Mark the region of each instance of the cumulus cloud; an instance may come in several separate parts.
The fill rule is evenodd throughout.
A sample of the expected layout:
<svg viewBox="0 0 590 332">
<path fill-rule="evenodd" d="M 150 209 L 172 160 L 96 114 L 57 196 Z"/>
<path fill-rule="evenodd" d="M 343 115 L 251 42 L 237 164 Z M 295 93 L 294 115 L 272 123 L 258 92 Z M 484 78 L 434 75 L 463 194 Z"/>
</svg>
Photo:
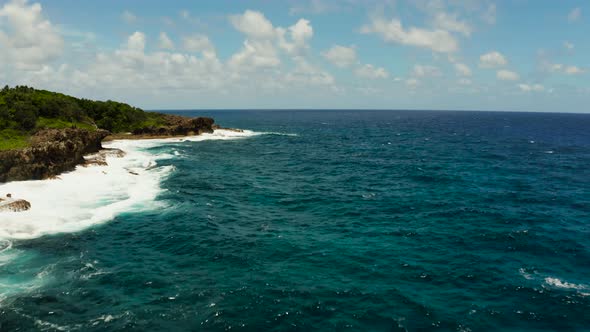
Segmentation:
<svg viewBox="0 0 590 332">
<path fill-rule="evenodd" d="M 286 30 L 283 28 L 279 27 L 275 29 L 278 37 L 279 42 L 279 46 L 284 50 L 294 55 L 298 55 L 302 50 L 308 49 L 308 42 L 313 36 L 313 29 L 309 21 L 305 19 L 299 19 L 295 24 L 291 26 Z M 291 40 L 290 41 L 285 37 L 289 35 Z"/>
<path fill-rule="evenodd" d="M 296 64 L 295 69 L 285 75 L 284 80 L 288 83 L 295 84 L 301 86 L 317 85 L 322 86 L 332 86 L 335 81 L 332 75 L 311 64 L 302 57 L 296 57 L 294 60 Z"/>
<path fill-rule="evenodd" d="M 585 70 L 579 67 L 571 65 L 557 64 L 550 64 L 548 70 L 549 68 L 549 71 L 557 73 L 561 73 L 569 75 L 576 75 L 585 73 Z"/>
<path fill-rule="evenodd" d="M 183 47 L 186 51 L 193 52 L 214 52 L 214 48 L 208 37 L 203 35 L 192 35 L 194 36 L 183 37 Z"/>
<path fill-rule="evenodd" d="M 444 30 L 461 33 L 466 36 L 470 35 L 472 31 L 470 25 L 463 21 L 458 20 L 457 15 L 451 15 L 444 12 L 440 12 L 435 15 L 434 20 L 434 25 L 439 28 Z"/>
<path fill-rule="evenodd" d="M 132 51 L 143 52 L 145 48 L 146 42 L 146 37 L 144 33 L 140 32 L 135 32 L 129 37 L 127 41 L 127 45 L 128 49 Z"/>
<path fill-rule="evenodd" d="M 370 23 L 361 27 L 361 33 L 368 34 L 375 34 L 381 37 L 384 41 L 388 42 L 425 48 L 441 53 L 451 53 L 457 51 L 459 47 L 456 38 L 448 31 L 440 28 L 436 28 L 432 30 L 421 28 L 412 27 L 408 28 L 404 27 L 399 19 L 392 19 L 388 21 L 382 18 L 377 17 L 373 17 Z"/>
<path fill-rule="evenodd" d="M 359 77 L 373 79 L 385 79 L 389 77 L 389 73 L 384 68 L 380 67 L 376 67 L 370 64 L 360 65 L 355 71 L 355 74 Z"/>
<path fill-rule="evenodd" d="M 235 15 L 231 15 L 229 19 L 231 23 L 235 28 L 246 36 L 242 49 L 237 53 L 232 56 L 229 62 L 230 66 L 237 70 L 251 71 L 257 68 L 268 68 L 280 66 L 281 62 L 279 50 L 283 50 L 294 58 L 300 56 L 302 52 L 308 48 L 308 42 L 313 36 L 313 29 L 309 20 L 304 19 L 300 19 L 293 25 L 287 28 L 279 27 L 274 27 L 272 23 L 261 12 L 249 10 L 246 10 L 243 14 Z"/>
<path fill-rule="evenodd" d="M 462 63 L 455 63 L 454 66 L 457 75 L 467 77 L 472 76 L 472 72 L 470 68 L 466 65 Z"/>
<path fill-rule="evenodd" d="M 505 56 L 500 53 L 496 51 L 492 51 L 492 52 L 487 53 L 480 56 L 480 67 L 487 68 L 493 68 L 505 66 L 508 62 L 505 57 Z"/>
<path fill-rule="evenodd" d="M 233 55 L 229 61 L 230 66 L 237 70 L 252 71 L 258 68 L 265 68 L 276 67 L 280 65 L 281 61 L 275 46 L 269 41 L 252 41 L 246 40 L 241 51 Z"/>
<path fill-rule="evenodd" d="M 511 81 L 515 81 L 520 79 L 519 75 L 515 72 L 507 70 L 501 70 L 497 71 L 496 75 L 499 80 Z"/>
<path fill-rule="evenodd" d="M 567 18 L 569 22 L 575 22 L 579 20 L 582 14 L 581 8 L 579 7 L 577 7 L 570 11 Z"/>
<path fill-rule="evenodd" d="M 20 69 L 35 70 L 39 69 L 62 54 L 64 46 L 64 42 L 57 28 L 48 20 L 43 17 L 42 12 L 42 6 L 38 3 L 31 4 L 26 0 L 13 0 L 4 4 L 0 9 L 0 62 L 8 63 Z"/>
<path fill-rule="evenodd" d="M 441 76 L 442 74 L 439 68 L 435 67 L 436 66 L 424 65 L 414 65 L 413 70 L 413 75 L 416 77 L 434 77 Z"/>
<path fill-rule="evenodd" d="M 158 47 L 162 49 L 168 49 L 170 50 L 175 48 L 174 42 L 173 42 L 165 32 L 161 32 L 159 36 L 159 40 Z"/>
<path fill-rule="evenodd" d="M 539 84 L 519 84 L 518 86 L 521 91 L 526 92 L 541 92 L 545 90 L 545 88 L 543 85 Z"/>
<path fill-rule="evenodd" d="M 272 24 L 261 12 L 249 10 L 246 10 L 243 14 L 230 16 L 230 22 L 236 29 L 244 34 L 249 38 L 256 39 L 272 39 L 276 37 L 276 31 Z"/>
<path fill-rule="evenodd" d="M 357 62 L 357 55 L 355 47 L 349 47 L 337 45 L 333 45 L 329 50 L 323 52 L 322 56 L 335 65 L 342 68 L 351 66 Z"/>
</svg>

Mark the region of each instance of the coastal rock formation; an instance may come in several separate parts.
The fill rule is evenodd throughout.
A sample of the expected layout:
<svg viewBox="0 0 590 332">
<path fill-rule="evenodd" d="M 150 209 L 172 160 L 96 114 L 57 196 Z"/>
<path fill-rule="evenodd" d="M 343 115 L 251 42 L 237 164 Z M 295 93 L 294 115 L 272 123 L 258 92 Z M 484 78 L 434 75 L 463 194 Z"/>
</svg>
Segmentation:
<svg viewBox="0 0 590 332">
<path fill-rule="evenodd" d="M 108 164 L 106 160 L 107 157 L 122 158 L 127 154 L 125 152 L 119 149 L 101 149 L 98 153 L 91 155 L 85 157 L 85 161 L 83 165 L 84 167 L 91 166 L 107 166 Z"/>
<path fill-rule="evenodd" d="M 214 119 L 207 117 L 188 118 L 181 116 L 167 114 L 162 116 L 166 124 L 165 126 L 153 127 L 146 127 L 134 130 L 133 135 L 150 136 L 181 136 L 198 135 L 204 133 L 212 133 L 214 129 Z"/>
<path fill-rule="evenodd" d="M 31 204 L 28 201 L 20 199 L 14 199 L 9 196 L 8 194 L 7 198 L 0 198 L 0 212 L 19 212 L 28 210 L 31 208 Z"/>
<path fill-rule="evenodd" d="M 76 165 L 83 163 L 85 154 L 98 152 L 102 148 L 101 142 L 110 132 L 103 130 L 92 131 L 80 129 L 49 129 L 40 131 L 31 137 L 31 146 L 23 149 L 3 151 L 0 152 L 0 182 L 46 179 L 58 175 L 63 172 L 75 169 Z"/>
</svg>

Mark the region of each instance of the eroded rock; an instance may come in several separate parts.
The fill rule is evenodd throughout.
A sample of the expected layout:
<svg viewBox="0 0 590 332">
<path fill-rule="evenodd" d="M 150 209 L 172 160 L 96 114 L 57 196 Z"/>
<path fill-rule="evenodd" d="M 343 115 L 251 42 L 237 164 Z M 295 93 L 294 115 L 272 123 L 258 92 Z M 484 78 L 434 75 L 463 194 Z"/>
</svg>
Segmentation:
<svg viewBox="0 0 590 332">
<path fill-rule="evenodd" d="M 20 212 L 28 210 L 31 208 L 31 204 L 27 201 L 22 199 L 16 199 L 9 198 L 5 199 L 0 199 L 0 212 Z"/>
<path fill-rule="evenodd" d="M 31 138 L 31 146 L 23 149 L 4 151 L 0 152 L 0 182 L 46 179 L 74 169 L 77 165 L 85 162 L 83 155 L 97 152 L 102 148 L 101 142 L 110 132 L 103 130 L 92 131 L 80 129 L 49 129 L 40 131 Z"/>
</svg>

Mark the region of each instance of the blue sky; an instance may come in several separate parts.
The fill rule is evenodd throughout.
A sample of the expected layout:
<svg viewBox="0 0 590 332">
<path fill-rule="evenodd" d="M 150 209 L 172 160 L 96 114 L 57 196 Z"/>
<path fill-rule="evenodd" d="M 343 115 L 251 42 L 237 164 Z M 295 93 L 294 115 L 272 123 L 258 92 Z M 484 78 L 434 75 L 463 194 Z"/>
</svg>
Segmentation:
<svg viewBox="0 0 590 332">
<path fill-rule="evenodd" d="M 0 85 L 25 84 L 89 98 L 122 100 L 147 109 L 254 108 L 456 109 L 573 112 L 590 112 L 590 1 L 522 0 L 451 0 L 379 1 L 363 0 L 245 1 L 202 1 L 108 0 L 104 1 L 44 0 L 0 0 Z"/>
</svg>

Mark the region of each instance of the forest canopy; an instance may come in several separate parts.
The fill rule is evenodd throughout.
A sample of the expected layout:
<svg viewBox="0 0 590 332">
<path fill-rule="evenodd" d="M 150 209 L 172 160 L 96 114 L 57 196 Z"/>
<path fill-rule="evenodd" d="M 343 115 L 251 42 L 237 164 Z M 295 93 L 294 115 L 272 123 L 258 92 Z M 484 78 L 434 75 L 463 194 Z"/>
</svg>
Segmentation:
<svg viewBox="0 0 590 332">
<path fill-rule="evenodd" d="M 25 86 L 17 86 L 13 88 L 6 86 L 0 91 L 0 137 L 12 136 L 16 135 L 27 136 L 40 129 L 51 128 L 80 128 L 93 130 L 98 128 L 108 130 L 114 133 L 125 132 L 131 132 L 139 128 L 156 127 L 164 123 L 161 114 L 146 112 L 140 109 L 123 103 L 112 101 L 96 101 L 85 99 L 81 99 L 59 93 L 36 89 Z"/>
</svg>

